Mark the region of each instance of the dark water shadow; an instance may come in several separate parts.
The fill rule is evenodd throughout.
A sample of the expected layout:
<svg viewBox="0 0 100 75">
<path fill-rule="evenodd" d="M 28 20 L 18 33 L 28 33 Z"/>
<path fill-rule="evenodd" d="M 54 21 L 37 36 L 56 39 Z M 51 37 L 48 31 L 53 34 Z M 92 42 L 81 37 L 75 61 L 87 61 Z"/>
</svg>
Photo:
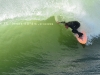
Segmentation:
<svg viewBox="0 0 100 75">
<path fill-rule="evenodd" d="M 94 57 L 83 57 L 85 58 L 78 59 L 72 62 L 84 62 L 93 61 L 100 60 L 100 58 Z"/>
<path fill-rule="evenodd" d="M 86 46 L 86 44 L 81 44 L 81 45 L 84 49 Z"/>
</svg>

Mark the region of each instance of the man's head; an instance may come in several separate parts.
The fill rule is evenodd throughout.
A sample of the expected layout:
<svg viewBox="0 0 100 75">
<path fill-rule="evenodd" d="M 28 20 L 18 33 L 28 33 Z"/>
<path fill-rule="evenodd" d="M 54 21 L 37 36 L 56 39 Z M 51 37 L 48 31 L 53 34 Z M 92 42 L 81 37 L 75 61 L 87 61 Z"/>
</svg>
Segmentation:
<svg viewBox="0 0 100 75">
<path fill-rule="evenodd" d="M 68 28 L 69 27 L 67 22 L 66 24 L 65 22 L 65 27 Z"/>
<path fill-rule="evenodd" d="M 65 23 L 65 26 L 68 26 L 68 23 Z"/>
</svg>

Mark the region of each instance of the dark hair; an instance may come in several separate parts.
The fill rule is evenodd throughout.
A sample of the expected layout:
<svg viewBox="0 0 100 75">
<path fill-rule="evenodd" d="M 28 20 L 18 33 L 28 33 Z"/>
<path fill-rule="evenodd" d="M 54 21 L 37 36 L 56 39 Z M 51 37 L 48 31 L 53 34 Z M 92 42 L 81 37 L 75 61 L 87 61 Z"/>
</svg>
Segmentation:
<svg viewBox="0 0 100 75">
<path fill-rule="evenodd" d="M 68 26 L 68 23 L 65 23 L 65 26 Z"/>
</svg>

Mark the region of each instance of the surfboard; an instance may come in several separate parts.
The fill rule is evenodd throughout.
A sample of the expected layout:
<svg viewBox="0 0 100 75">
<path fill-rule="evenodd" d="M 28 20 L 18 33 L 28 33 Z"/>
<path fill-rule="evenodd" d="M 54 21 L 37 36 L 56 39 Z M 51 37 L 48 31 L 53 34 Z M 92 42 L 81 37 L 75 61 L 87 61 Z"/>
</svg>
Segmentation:
<svg viewBox="0 0 100 75">
<path fill-rule="evenodd" d="M 77 34 L 75 34 L 75 36 L 79 43 L 84 44 L 88 43 L 87 42 L 87 36 L 85 32 L 83 31 L 81 32 L 83 33 L 82 37 L 78 37 L 80 36 Z"/>
</svg>

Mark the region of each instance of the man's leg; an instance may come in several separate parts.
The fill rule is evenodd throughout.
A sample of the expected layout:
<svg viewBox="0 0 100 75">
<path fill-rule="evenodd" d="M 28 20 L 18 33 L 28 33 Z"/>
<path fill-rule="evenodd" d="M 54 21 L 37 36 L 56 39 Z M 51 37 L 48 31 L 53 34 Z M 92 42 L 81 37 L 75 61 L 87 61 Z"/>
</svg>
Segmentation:
<svg viewBox="0 0 100 75">
<path fill-rule="evenodd" d="M 77 30 L 80 26 L 80 23 L 77 22 L 74 27 L 76 29 L 72 30 L 73 33 L 77 33 L 79 36 L 80 37 L 84 34 L 82 33 L 77 31 Z"/>
<path fill-rule="evenodd" d="M 72 30 L 72 32 L 79 35 L 80 38 L 83 34 L 84 33 L 81 33 L 76 30 Z"/>
<path fill-rule="evenodd" d="M 73 33 L 78 33 L 76 34 L 80 33 L 76 30 L 72 30 Z"/>
</svg>

